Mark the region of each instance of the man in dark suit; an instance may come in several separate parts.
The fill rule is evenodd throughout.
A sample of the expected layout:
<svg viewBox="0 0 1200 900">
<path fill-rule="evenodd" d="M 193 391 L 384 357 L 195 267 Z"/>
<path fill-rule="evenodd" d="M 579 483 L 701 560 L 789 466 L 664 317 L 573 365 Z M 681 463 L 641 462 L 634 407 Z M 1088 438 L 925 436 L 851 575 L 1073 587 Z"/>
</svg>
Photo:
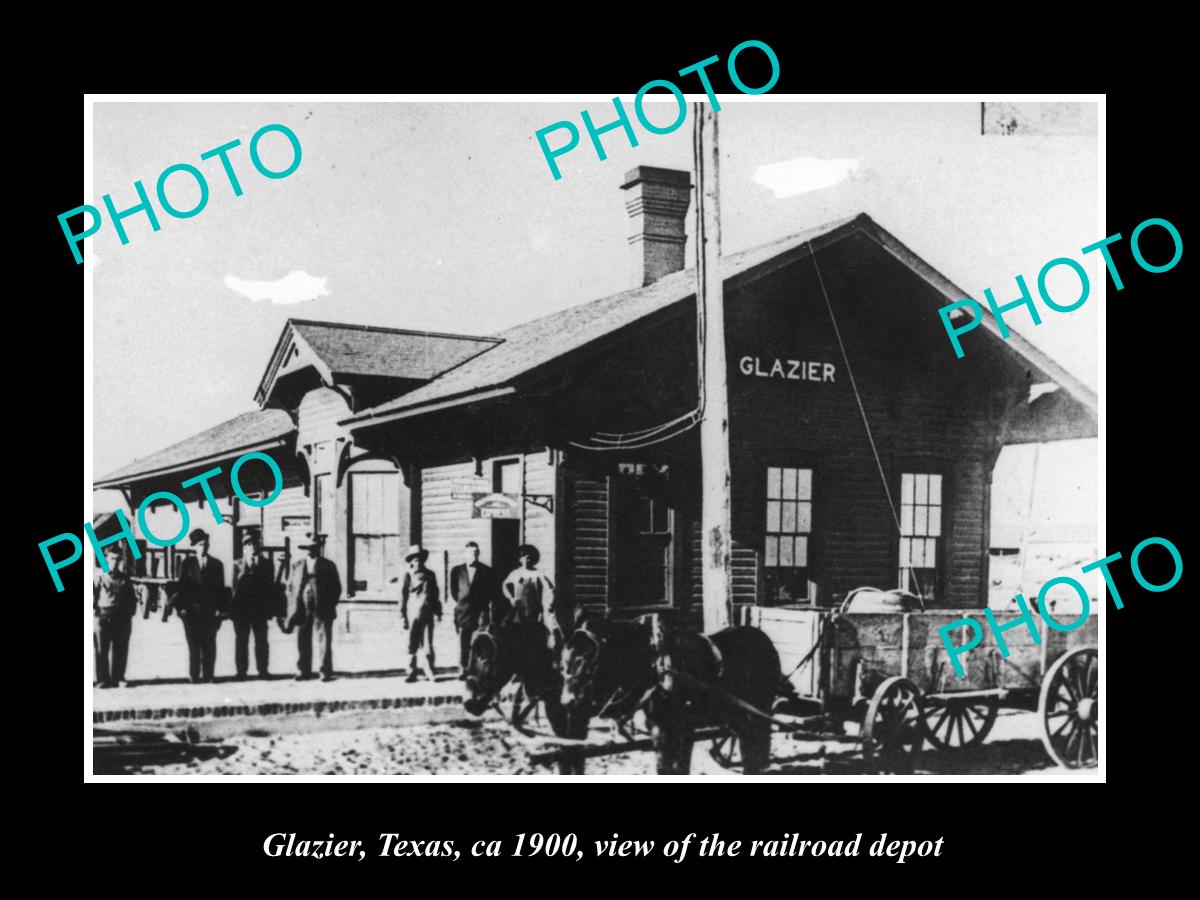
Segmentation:
<svg viewBox="0 0 1200 900">
<path fill-rule="evenodd" d="M 308 550 L 308 556 L 293 566 L 287 582 L 287 609 L 281 626 L 285 632 L 297 629 L 299 655 L 297 680 L 304 680 L 314 677 L 312 669 L 312 637 L 315 629 L 322 681 L 333 681 L 332 644 L 333 625 L 342 588 L 336 564 L 320 555 L 325 536 L 308 534 L 308 543 L 299 544 L 299 548 Z"/>
<path fill-rule="evenodd" d="M 169 601 L 183 623 L 189 654 L 189 676 L 193 683 L 214 681 L 216 637 L 222 615 L 227 611 L 228 590 L 226 586 L 223 563 L 209 554 L 209 537 L 203 529 L 194 529 L 188 537 L 195 554 L 184 559 L 180 569 L 177 589 L 173 601 Z"/>
<path fill-rule="evenodd" d="M 499 586 L 490 567 L 480 561 L 480 548 L 476 542 L 471 541 L 466 544 L 466 561 L 452 569 L 450 575 L 451 592 L 455 601 L 454 622 L 460 641 L 460 679 L 464 679 L 469 661 L 471 640 L 476 629 L 492 622 L 493 606 L 499 598 Z"/>
<path fill-rule="evenodd" d="M 230 617 L 235 631 L 235 662 L 238 681 L 247 678 L 249 662 L 249 645 L 251 632 L 254 638 L 256 666 L 259 678 L 268 678 L 269 672 L 268 620 L 278 613 L 275 601 L 277 593 L 273 566 L 270 559 L 261 553 L 261 539 L 256 531 L 247 531 L 243 538 L 243 557 L 234 564 L 233 595 Z"/>
</svg>

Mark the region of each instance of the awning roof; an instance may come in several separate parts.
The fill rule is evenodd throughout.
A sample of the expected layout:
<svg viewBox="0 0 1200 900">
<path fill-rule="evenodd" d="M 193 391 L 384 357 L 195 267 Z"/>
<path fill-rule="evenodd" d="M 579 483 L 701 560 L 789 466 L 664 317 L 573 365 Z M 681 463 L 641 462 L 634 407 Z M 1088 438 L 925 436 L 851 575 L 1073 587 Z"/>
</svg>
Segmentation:
<svg viewBox="0 0 1200 900">
<path fill-rule="evenodd" d="M 167 473 L 173 470 L 194 467 L 200 464 L 233 456 L 252 450 L 283 444 L 296 430 L 288 413 L 281 410 L 269 409 L 247 412 L 123 467 L 95 480 L 94 488 L 114 488 Z"/>
</svg>

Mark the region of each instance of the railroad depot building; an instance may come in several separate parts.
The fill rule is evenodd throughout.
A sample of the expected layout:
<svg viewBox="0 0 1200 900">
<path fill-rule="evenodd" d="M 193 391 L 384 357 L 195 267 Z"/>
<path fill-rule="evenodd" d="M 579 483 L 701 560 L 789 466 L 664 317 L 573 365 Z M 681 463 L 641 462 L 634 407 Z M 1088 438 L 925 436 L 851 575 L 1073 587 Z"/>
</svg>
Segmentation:
<svg viewBox="0 0 1200 900">
<path fill-rule="evenodd" d="M 696 422 L 698 350 L 695 271 L 684 267 L 691 182 L 686 172 L 639 166 L 624 179 L 636 287 L 484 337 L 289 320 L 254 395 L 258 408 L 96 480 L 95 488 L 119 488 L 131 510 L 155 490 L 179 491 L 179 482 L 255 449 L 273 455 L 286 476 L 283 493 L 261 510 L 236 502 L 224 477 L 212 483 L 229 526 L 216 526 L 197 489 L 187 496 L 192 522 L 213 534 L 213 553 L 228 562 L 238 557 L 242 530 L 257 529 L 277 557 L 310 530 L 326 535 L 325 554 L 337 564 L 346 588 L 340 628 L 393 627 L 407 544 L 422 542 L 441 576 L 470 539 L 501 574 L 513 567 L 518 543 L 534 543 L 556 588 L 590 609 L 633 615 L 655 610 L 700 623 L 700 448 Z M 856 586 L 906 587 L 932 607 L 979 609 L 987 604 L 991 480 L 1004 445 L 1096 436 L 1096 393 L 1016 334 L 1001 341 L 989 316 L 963 359 L 956 359 L 936 310 L 967 296 L 864 213 L 723 258 L 732 489 L 735 604 L 835 603 Z M 173 574 L 187 542 L 160 552 L 146 545 L 146 575 Z M 173 506 L 157 503 L 146 522 L 156 535 L 174 535 L 180 526 Z"/>
</svg>

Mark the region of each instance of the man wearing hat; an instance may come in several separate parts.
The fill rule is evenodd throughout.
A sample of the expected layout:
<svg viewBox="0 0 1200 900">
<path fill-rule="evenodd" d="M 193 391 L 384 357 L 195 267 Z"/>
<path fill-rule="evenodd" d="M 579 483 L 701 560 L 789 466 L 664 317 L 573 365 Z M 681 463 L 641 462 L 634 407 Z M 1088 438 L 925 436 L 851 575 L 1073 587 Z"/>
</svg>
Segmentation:
<svg viewBox="0 0 1200 900">
<path fill-rule="evenodd" d="M 261 540 L 257 532 L 248 530 L 242 537 L 243 555 L 234 565 L 232 604 L 230 614 L 235 634 L 235 662 L 238 681 L 247 678 L 249 663 L 249 645 L 251 632 L 254 638 L 256 667 L 259 678 L 266 678 L 269 674 L 268 620 L 277 613 L 275 601 L 276 589 L 273 567 L 270 559 L 261 553 Z"/>
<path fill-rule="evenodd" d="M 183 623 L 189 656 L 189 675 L 193 683 L 214 681 L 216 638 L 221 616 L 226 610 L 227 591 L 223 563 L 209 554 L 209 535 L 202 529 L 194 529 L 189 536 L 189 542 L 195 553 L 183 560 L 180 570 L 177 589 L 172 605 Z"/>
<path fill-rule="evenodd" d="M 325 537 L 309 533 L 298 548 L 308 551 L 308 555 L 293 566 L 287 584 L 287 607 L 282 627 L 286 633 L 296 628 L 299 652 L 297 680 L 305 680 L 313 677 L 312 637 L 315 629 L 322 681 L 333 680 L 332 645 L 333 624 L 342 588 L 336 564 L 320 555 Z"/>
<path fill-rule="evenodd" d="M 417 544 L 410 547 L 405 560 L 409 568 L 405 575 L 401 592 L 401 613 L 404 627 L 409 630 L 409 651 L 410 657 L 408 682 L 416 682 L 418 675 L 417 657 L 422 646 L 428 639 L 427 661 L 428 665 L 428 677 L 433 681 L 435 658 L 433 640 L 433 628 L 435 616 L 439 622 L 442 617 L 439 586 L 435 574 L 424 566 L 429 553 Z M 410 597 L 417 603 L 416 619 L 410 624 L 408 612 Z"/>
<path fill-rule="evenodd" d="M 96 655 L 96 675 L 100 689 L 126 685 L 125 672 L 132 621 L 138 602 L 125 563 L 125 557 L 119 546 L 110 544 L 103 549 L 109 569 L 107 573 L 96 571 L 93 581 L 94 640 Z"/>
</svg>

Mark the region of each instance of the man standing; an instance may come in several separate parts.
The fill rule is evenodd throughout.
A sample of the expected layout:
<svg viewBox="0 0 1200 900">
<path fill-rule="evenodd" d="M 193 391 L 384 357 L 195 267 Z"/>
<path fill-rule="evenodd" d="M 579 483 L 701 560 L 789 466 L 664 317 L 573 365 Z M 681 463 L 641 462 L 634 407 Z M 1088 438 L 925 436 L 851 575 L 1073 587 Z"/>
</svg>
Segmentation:
<svg viewBox="0 0 1200 900">
<path fill-rule="evenodd" d="M 516 621 L 534 621 L 544 624 L 556 653 L 573 632 L 575 620 L 575 608 L 563 598 L 556 598 L 553 583 L 545 574 L 537 570 L 536 566 L 540 559 L 540 553 L 534 545 L 524 544 L 517 548 L 517 554 L 520 565 L 510 573 L 503 583 L 504 594 L 512 602 L 514 609 L 513 614 Z"/>
<path fill-rule="evenodd" d="M 214 682 L 216 638 L 222 614 L 226 612 L 227 591 L 223 563 L 209 554 L 209 537 L 203 529 L 194 529 L 189 536 L 189 541 L 196 554 L 185 558 L 180 569 L 178 586 L 173 605 L 183 624 L 189 655 L 189 675 L 192 683 Z"/>
<path fill-rule="evenodd" d="M 418 677 L 417 657 L 422 646 L 428 638 L 428 677 L 433 681 L 435 676 L 435 658 L 433 640 L 434 619 L 441 620 L 442 614 L 439 585 L 435 574 L 424 566 L 428 553 L 419 544 L 411 546 L 405 560 L 410 569 L 405 574 L 402 590 L 401 614 L 404 627 L 409 630 L 409 651 L 410 657 L 408 682 L 415 682 Z M 416 618 L 410 627 L 408 609 L 410 596 L 414 598 L 417 604 Z"/>
<path fill-rule="evenodd" d="M 471 640 L 475 630 L 490 623 L 492 616 L 492 606 L 499 590 L 490 567 L 480 562 L 480 548 L 476 542 L 470 541 L 465 545 L 466 561 L 452 569 L 450 574 L 451 592 L 455 601 L 454 622 L 460 641 L 460 679 L 465 679 L 470 654 Z"/>
<path fill-rule="evenodd" d="M 110 544 L 103 552 L 109 568 L 108 573 L 96 572 L 93 581 L 94 641 L 96 653 L 96 676 L 100 688 L 126 687 L 125 672 L 132 619 L 137 607 L 137 600 L 132 583 L 125 569 L 124 557 L 119 547 Z"/>
<path fill-rule="evenodd" d="M 308 550 L 308 556 L 293 566 L 287 583 L 287 607 L 283 628 L 287 632 L 297 628 L 299 656 L 297 681 L 314 677 L 312 669 L 312 640 L 315 629 L 322 681 L 333 681 L 332 644 L 333 625 L 342 588 L 336 564 L 320 555 L 325 536 L 308 534 L 308 543 L 300 543 L 299 548 Z"/>
<path fill-rule="evenodd" d="M 233 581 L 233 598 L 230 614 L 235 634 L 235 662 L 238 680 L 245 680 L 248 673 L 250 635 L 254 635 L 256 668 L 260 678 L 269 678 L 268 620 L 276 613 L 275 604 L 276 590 L 273 567 L 269 558 L 261 553 L 261 541 L 257 532 L 247 531 L 243 537 L 243 557 L 235 563 Z"/>
</svg>

